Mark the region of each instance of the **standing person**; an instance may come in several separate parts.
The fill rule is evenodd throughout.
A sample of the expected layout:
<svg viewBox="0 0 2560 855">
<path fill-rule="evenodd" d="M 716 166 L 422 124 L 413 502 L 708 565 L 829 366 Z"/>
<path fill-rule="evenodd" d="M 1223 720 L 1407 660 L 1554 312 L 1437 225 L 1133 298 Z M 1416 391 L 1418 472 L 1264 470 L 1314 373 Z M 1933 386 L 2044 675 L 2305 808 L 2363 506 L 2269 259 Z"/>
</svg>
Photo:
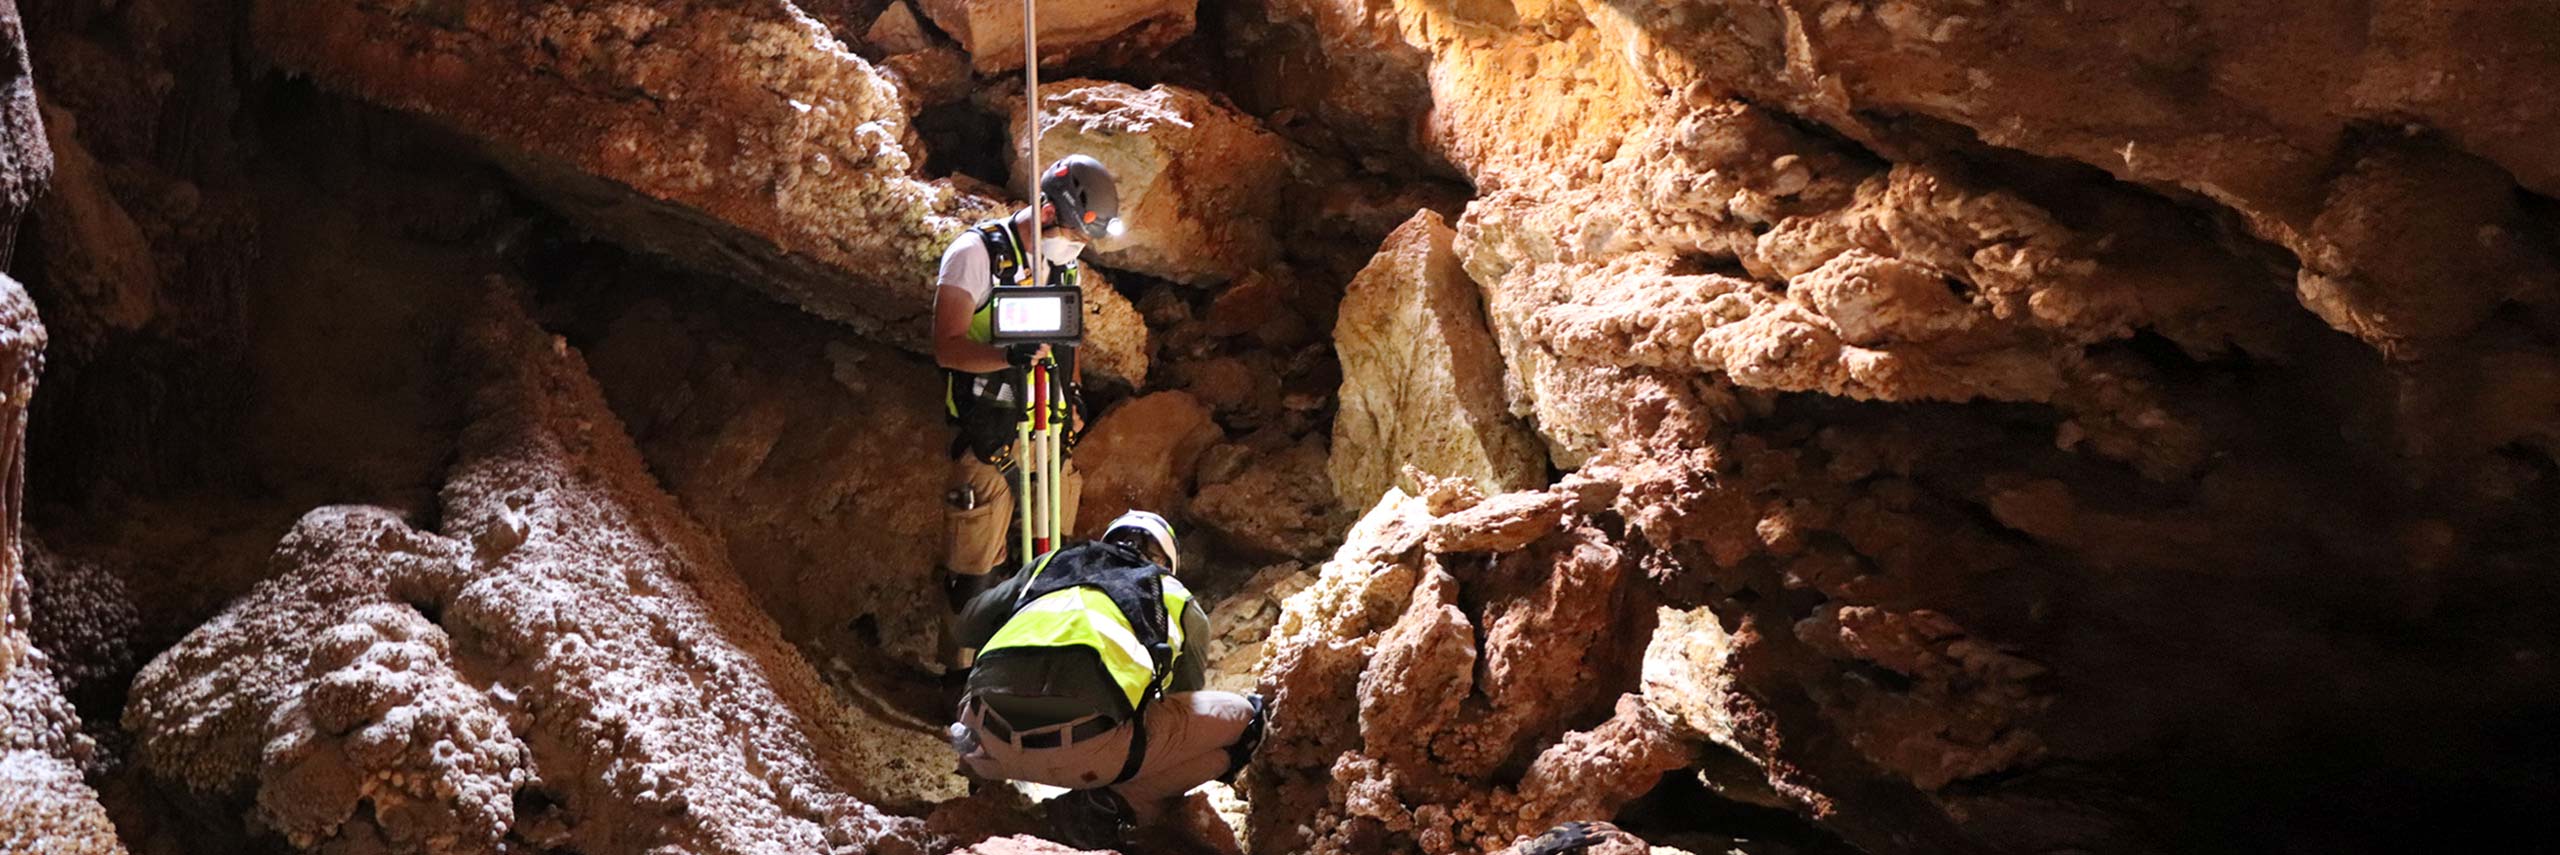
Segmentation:
<svg viewBox="0 0 2560 855">
<path fill-rule="evenodd" d="M 1052 347 L 1006 348 L 993 345 L 991 298 L 995 288 L 1031 284 L 1031 252 L 1040 252 L 1048 262 L 1048 285 L 1075 286 L 1081 273 L 1076 260 L 1089 240 L 1123 232 L 1113 175 L 1095 159 L 1077 154 L 1059 160 L 1042 174 L 1039 187 L 1045 204 L 1027 206 L 1009 217 L 982 222 L 959 235 L 942 256 L 935 302 L 933 340 L 935 361 L 946 370 L 946 415 L 958 429 L 948 487 L 947 546 L 943 566 L 946 595 L 953 610 L 994 582 L 990 573 L 1004 558 L 1008 526 L 1015 515 L 1012 476 L 1014 439 L 1024 410 L 1021 370 Z M 1055 349 L 1060 368 L 1070 379 L 1066 389 L 1074 423 L 1082 421 L 1081 375 L 1072 345 Z M 1081 476 L 1070 460 L 1061 465 L 1061 518 L 1073 522 L 1080 498 Z M 951 667 L 966 667 L 966 659 L 947 651 Z"/>
<path fill-rule="evenodd" d="M 1050 801 L 1050 816 L 1063 842 L 1083 848 L 1114 848 L 1132 826 L 1155 822 L 1193 787 L 1240 771 L 1262 737 L 1262 698 L 1202 689 L 1209 621 L 1176 577 L 1178 554 L 1170 523 L 1148 511 L 1132 511 L 1113 521 L 1100 540 L 1060 550 L 966 604 L 956 628 L 962 645 L 983 648 L 966 684 L 951 737 L 967 768 L 980 777 L 1030 781 L 1075 791 Z"/>
</svg>

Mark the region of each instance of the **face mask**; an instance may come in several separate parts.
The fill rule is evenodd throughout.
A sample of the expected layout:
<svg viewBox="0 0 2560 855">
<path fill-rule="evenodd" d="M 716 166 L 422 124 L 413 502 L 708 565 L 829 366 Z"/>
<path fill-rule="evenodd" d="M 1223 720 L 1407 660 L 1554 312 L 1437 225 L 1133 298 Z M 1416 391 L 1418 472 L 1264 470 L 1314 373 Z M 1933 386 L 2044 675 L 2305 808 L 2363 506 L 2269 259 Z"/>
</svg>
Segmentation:
<svg viewBox="0 0 2560 855">
<path fill-rule="evenodd" d="M 1081 243 L 1064 238 L 1054 237 L 1044 237 L 1041 242 L 1042 253 L 1050 264 L 1054 266 L 1075 263 L 1083 248 Z"/>
</svg>

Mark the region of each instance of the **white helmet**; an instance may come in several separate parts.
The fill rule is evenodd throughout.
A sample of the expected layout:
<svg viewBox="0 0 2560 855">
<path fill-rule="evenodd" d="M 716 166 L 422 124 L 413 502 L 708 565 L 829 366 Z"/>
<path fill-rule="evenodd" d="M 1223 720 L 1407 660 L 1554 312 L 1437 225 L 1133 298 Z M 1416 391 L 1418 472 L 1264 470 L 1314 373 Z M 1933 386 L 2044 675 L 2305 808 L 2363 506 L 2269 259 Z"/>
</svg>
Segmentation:
<svg viewBox="0 0 2560 855">
<path fill-rule="evenodd" d="M 1169 522 L 1156 513 L 1140 510 L 1131 510 L 1114 519 L 1104 530 L 1102 539 L 1108 541 L 1113 540 L 1114 535 L 1125 530 L 1142 533 L 1154 542 L 1164 555 L 1166 570 L 1170 573 L 1178 573 L 1179 554 L 1173 529 Z"/>
</svg>

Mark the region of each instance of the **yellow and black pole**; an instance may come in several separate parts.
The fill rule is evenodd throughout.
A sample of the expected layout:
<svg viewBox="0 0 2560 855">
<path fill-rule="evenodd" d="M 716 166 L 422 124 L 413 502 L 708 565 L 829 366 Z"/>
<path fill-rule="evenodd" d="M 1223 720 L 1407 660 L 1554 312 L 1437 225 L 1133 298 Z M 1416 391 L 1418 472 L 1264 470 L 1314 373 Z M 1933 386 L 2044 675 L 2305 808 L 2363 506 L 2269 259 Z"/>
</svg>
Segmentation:
<svg viewBox="0 0 2560 855">
<path fill-rule="evenodd" d="M 1042 405 L 1047 411 L 1048 435 L 1044 474 L 1046 483 L 1048 517 L 1047 530 L 1051 550 L 1062 546 L 1065 531 L 1063 473 L 1068 425 L 1065 404 L 1068 378 L 1059 375 L 1055 357 L 1043 360 L 1044 370 L 1050 377 Z"/>
</svg>

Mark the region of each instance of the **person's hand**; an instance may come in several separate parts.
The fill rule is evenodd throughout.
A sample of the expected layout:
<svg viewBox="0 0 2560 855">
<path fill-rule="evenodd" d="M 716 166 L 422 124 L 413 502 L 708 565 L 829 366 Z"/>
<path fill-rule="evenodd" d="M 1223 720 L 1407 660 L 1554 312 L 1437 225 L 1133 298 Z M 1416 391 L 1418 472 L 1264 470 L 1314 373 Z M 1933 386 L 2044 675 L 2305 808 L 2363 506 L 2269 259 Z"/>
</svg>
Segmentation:
<svg viewBox="0 0 2560 855">
<path fill-rule="evenodd" d="M 1033 347 L 1014 345 L 1006 348 L 1007 362 L 1016 368 L 1026 368 L 1051 356 L 1051 346 L 1045 343 Z"/>
<path fill-rule="evenodd" d="M 1065 394 L 1061 420 L 1066 447 L 1072 451 L 1087 421 L 1087 415 L 1084 408 L 1081 390 L 1070 386 Z"/>
</svg>

